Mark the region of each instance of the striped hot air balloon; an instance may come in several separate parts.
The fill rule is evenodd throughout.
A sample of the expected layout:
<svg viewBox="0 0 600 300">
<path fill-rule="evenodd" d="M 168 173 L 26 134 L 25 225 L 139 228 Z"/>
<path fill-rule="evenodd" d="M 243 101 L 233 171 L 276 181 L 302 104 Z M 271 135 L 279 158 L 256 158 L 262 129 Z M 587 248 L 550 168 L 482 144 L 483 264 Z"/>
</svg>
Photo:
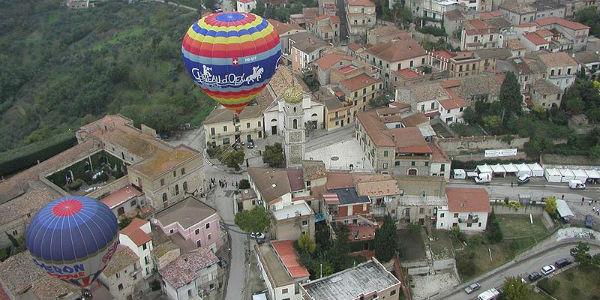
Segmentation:
<svg viewBox="0 0 600 300">
<path fill-rule="evenodd" d="M 251 13 L 231 12 L 211 14 L 201 19 L 190 27 L 183 39 L 182 46 L 183 61 L 186 69 L 195 82 L 204 92 L 226 108 L 239 114 L 247 104 L 261 92 L 274 74 L 281 55 L 281 48 L 279 36 L 274 28 L 266 19 Z"/>
<path fill-rule="evenodd" d="M 111 259 L 118 245 L 118 228 L 117 219 L 109 208 L 104 204 L 91 198 L 75 196 L 68 196 L 52 201 L 36 213 L 27 229 L 26 236 L 26 244 L 35 264 L 51 276 L 80 287 L 85 288 L 95 281 Z"/>
</svg>

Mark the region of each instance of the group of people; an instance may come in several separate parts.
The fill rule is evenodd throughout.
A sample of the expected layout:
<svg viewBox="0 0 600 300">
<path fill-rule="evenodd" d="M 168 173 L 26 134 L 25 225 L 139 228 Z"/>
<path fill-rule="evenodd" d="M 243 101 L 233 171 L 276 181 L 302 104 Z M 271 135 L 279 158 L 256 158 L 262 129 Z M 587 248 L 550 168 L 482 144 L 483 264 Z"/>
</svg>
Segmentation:
<svg viewBox="0 0 600 300">
<path fill-rule="evenodd" d="M 219 179 L 218 182 L 215 178 L 211 178 L 209 184 L 209 188 L 211 189 L 216 186 L 217 182 L 220 187 L 220 188 L 224 188 L 228 187 L 229 184 L 231 184 L 231 186 L 235 186 L 236 190 L 238 187 L 239 183 L 236 181 L 235 180 L 230 183 L 228 182 L 224 179 L 223 180 Z"/>
</svg>

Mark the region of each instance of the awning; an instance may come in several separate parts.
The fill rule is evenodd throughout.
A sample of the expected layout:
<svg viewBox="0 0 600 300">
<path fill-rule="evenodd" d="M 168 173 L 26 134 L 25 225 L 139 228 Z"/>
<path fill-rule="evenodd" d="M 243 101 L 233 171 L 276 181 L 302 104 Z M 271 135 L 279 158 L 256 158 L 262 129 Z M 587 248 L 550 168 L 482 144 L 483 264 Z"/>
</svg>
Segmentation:
<svg viewBox="0 0 600 300">
<path fill-rule="evenodd" d="M 483 165 L 479 165 L 477 166 L 477 170 L 481 173 L 492 173 L 492 169 L 489 165 L 485 164 Z"/>
<path fill-rule="evenodd" d="M 574 214 L 566 202 L 566 201 L 559 199 L 556 200 L 557 206 L 557 210 L 561 218 L 567 219 L 574 218 L 575 215 Z"/>
<path fill-rule="evenodd" d="M 517 167 L 513 164 L 512 163 L 510 164 L 504 164 L 503 166 L 507 173 L 517 173 L 518 171 Z"/>
<path fill-rule="evenodd" d="M 585 170 L 586 174 L 587 174 L 588 178 L 593 179 L 600 179 L 600 172 L 599 172 L 596 170 Z"/>
<path fill-rule="evenodd" d="M 502 165 L 498 164 L 494 165 L 491 166 L 491 167 L 493 171 L 493 173 L 505 173 L 506 171 Z"/>
<path fill-rule="evenodd" d="M 333 193 L 329 193 L 327 194 L 323 194 L 323 198 L 326 204 L 331 205 L 335 205 L 340 203 L 337 194 Z"/>
</svg>

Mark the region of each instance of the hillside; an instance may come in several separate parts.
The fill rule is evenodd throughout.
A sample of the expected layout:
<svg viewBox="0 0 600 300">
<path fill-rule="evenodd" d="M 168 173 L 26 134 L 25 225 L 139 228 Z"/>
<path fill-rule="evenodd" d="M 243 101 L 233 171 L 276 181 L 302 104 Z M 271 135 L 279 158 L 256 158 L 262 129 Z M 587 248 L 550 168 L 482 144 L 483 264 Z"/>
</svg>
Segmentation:
<svg viewBox="0 0 600 300">
<path fill-rule="evenodd" d="M 120 113 L 133 119 L 137 123 L 143 122 L 162 132 L 171 130 L 184 123 L 200 124 L 215 104 L 196 87 L 184 72 L 180 56 L 180 41 L 188 27 L 197 17 L 196 13 L 163 4 L 147 3 L 127 4 L 123 2 L 106 2 L 87 10 L 68 10 L 56 0 L 0 0 L 0 71 L 0 153 L 71 131 L 107 113 Z"/>
</svg>

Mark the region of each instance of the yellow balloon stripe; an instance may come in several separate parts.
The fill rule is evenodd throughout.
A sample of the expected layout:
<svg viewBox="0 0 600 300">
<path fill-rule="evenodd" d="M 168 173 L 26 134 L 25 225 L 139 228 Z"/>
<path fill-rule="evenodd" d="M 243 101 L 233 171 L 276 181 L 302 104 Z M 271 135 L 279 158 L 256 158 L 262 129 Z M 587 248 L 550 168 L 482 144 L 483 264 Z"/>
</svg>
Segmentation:
<svg viewBox="0 0 600 300">
<path fill-rule="evenodd" d="M 238 98 L 223 98 L 216 96 L 212 96 L 210 97 L 214 99 L 219 103 L 227 105 L 231 105 L 245 103 L 250 101 L 257 96 L 257 94 L 253 94 L 251 95 Z"/>
<path fill-rule="evenodd" d="M 250 28 L 255 27 L 262 23 L 263 22 L 263 18 L 257 17 L 255 20 L 249 23 L 235 26 L 222 27 L 208 24 L 205 22 L 205 18 L 200 19 L 197 23 L 200 27 L 208 30 L 219 31 L 227 32 L 232 31 L 237 31 Z"/>
<path fill-rule="evenodd" d="M 201 41 L 202 43 L 217 44 L 234 44 L 248 42 L 253 41 L 264 38 L 273 32 L 274 30 L 273 26 L 269 24 L 264 30 L 248 35 L 241 36 L 235 37 L 215 37 L 204 35 L 199 34 L 190 28 L 187 33 L 190 38 L 196 41 Z"/>
</svg>

